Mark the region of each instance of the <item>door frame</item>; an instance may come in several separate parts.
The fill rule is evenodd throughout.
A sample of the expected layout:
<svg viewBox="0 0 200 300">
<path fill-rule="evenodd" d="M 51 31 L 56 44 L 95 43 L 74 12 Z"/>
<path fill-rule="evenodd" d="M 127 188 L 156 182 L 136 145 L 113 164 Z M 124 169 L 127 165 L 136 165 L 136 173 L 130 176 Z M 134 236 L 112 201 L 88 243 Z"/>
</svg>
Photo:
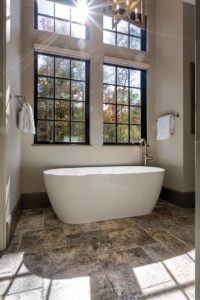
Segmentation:
<svg viewBox="0 0 200 300">
<path fill-rule="evenodd" d="M 6 208 L 5 201 L 6 197 L 5 196 L 5 164 L 6 134 L 5 130 L 6 118 L 6 107 L 5 102 L 6 96 L 5 98 L 6 91 L 5 86 L 6 78 L 6 46 L 5 42 L 6 34 L 6 0 L 0 1 L 0 250 L 6 249 L 6 215 L 5 206 Z"/>
</svg>

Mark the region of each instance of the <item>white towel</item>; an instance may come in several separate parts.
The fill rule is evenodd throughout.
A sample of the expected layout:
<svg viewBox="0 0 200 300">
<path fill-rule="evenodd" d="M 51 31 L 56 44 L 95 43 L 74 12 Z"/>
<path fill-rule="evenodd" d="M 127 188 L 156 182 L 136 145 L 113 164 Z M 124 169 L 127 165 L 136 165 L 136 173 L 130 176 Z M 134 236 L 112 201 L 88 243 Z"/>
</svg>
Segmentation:
<svg viewBox="0 0 200 300">
<path fill-rule="evenodd" d="M 166 115 L 158 118 L 157 123 L 157 140 L 165 140 L 169 139 L 174 132 L 174 116 L 170 114 L 171 115 Z"/>
<path fill-rule="evenodd" d="M 26 133 L 35 134 L 35 127 L 33 113 L 32 108 L 29 103 L 24 103 L 22 109 L 20 113 L 20 128 L 22 132 Z"/>
</svg>

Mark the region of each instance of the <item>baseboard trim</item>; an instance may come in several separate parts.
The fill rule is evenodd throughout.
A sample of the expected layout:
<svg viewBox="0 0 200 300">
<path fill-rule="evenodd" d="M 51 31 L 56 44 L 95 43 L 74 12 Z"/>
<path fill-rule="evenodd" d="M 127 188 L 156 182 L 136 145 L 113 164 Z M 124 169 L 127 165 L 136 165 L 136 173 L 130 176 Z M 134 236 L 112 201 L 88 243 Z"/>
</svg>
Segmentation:
<svg viewBox="0 0 200 300">
<path fill-rule="evenodd" d="M 36 193 L 26 193 L 22 194 L 21 199 L 21 208 L 24 209 L 44 208 L 51 206 L 48 196 L 46 192 L 38 192 Z"/>
<path fill-rule="evenodd" d="M 195 207 L 195 193 L 194 191 L 190 192 L 182 192 L 174 190 L 169 188 L 163 187 L 160 196 L 160 198 L 178 206 L 185 208 L 188 207 Z"/>
<path fill-rule="evenodd" d="M 6 228 L 7 246 L 8 246 L 16 228 L 17 224 L 18 223 L 21 212 L 21 197 L 20 197 L 15 207 L 12 212 L 8 217 L 6 221 Z"/>
</svg>

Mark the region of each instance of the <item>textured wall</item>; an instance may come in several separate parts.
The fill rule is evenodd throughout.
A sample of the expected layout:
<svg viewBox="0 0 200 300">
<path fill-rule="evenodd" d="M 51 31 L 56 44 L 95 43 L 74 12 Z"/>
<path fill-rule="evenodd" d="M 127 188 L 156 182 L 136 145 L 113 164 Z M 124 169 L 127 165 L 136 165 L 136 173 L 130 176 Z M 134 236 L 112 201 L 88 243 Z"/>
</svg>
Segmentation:
<svg viewBox="0 0 200 300">
<path fill-rule="evenodd" d="M 102 146 L 103 138 L 102 90 L 102 67 L 104 55 L 146 62 L 150 62 L 151 68 L 148 72 L 148 139 L 153 151 L 155 138 L 154 125 L 155 121 L 154 108 L 154 73 L 153 69 L 154 47 L 154 8 L 153 1 L 148 1 L 149 23 L 149 52 L 143 54 L 123 48 L 117 50 L 113 47 L 108 45 L 102 45 L 102 16 L 99 14 L 92 14 L 95 22 L 90 24 L 91 30 L 90 41 L 86 41 L 86 50 L 91 53 L 90 94 L 91 113 L 90 128 L 91 146 L 56 146 L 52 145 L 48 146 L 33 146 L 33 137 L 28 135 L 23 135 L 22 144 L 22 189 L 23 193 L 36 192 L 44 191 L 44 186 L 42 174 L 42 170 L 50 168 L 69 166 L 96 165 L 111 165 L 140 164 L 139 146 Z M 79 40 L 72 38 L 44 32 L 39 32 L 33 29 L 34 18 L 33 0 L 23 0 L 23 9 L 22 14 L 23 24 L 23 74 L 22 72 L 23 92 L 33 107 L 34 99 L 33 89 L 34 87 L 33 47 L 34 43 L 48 44 L 53 46 L 70 48 L 75 50 L 79 50 Z"/>
</svg>

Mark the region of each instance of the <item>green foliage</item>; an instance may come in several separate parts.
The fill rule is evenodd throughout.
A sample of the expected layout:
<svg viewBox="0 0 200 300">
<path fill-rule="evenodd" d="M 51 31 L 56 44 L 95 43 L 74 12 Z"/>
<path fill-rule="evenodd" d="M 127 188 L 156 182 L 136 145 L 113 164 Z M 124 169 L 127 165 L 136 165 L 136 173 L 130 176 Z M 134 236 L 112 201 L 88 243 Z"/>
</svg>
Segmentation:
<svg viewBox="0 0 200 300">
<path fill-rule="evenodd" d="M 85 62 L 56 57 L 45 55 L 38 55 L 38 131 L 38 141 L 47 142 L 55 141 L 56 142 L 71 142 L 81 142 L 85 142 L 85 84 Z M 54 64 L 55 66 L 55 78 L 54 75 Z M 54 120 L 56 121 L 49 122 L 49 120 Z"/>
</svg>

